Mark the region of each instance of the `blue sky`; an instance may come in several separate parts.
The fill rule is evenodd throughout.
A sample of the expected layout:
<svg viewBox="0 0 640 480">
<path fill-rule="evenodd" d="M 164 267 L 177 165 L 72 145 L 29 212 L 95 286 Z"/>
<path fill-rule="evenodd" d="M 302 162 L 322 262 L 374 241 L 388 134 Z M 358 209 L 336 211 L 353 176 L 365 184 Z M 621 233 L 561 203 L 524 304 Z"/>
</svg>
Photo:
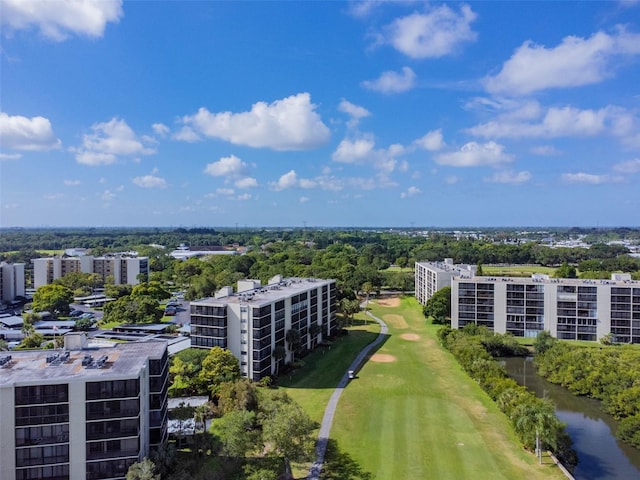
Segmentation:
<svg viewBox="0 0 640 480">
<path fill-rule="evenodd" d="M 0 0 L 2 25 L 0 58 L 0 226 L 242 226 L 638 226 L 640 217 L 640 2 L 472 2 L 468 3 L 402 2 L 201 2 Z"/>
</svg>

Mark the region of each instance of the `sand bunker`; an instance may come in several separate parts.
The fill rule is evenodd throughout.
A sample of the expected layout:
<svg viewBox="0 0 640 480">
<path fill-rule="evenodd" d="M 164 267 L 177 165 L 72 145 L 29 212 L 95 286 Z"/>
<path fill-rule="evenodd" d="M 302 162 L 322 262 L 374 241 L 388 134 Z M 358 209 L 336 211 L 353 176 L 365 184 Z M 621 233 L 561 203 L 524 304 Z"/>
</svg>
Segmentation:
<svg viewBox="0 0 640 480">
<path fill-rule="evenodd" d="M 386 354 L 382 354 L 376 353 L 371 357 L 371 361 L 372 361 L 380 363 L 391 363 L 396 361 L 396 357 L 392 355 Z"/>
<path fill-rule="evenodd" d="M 416 341 L 420 339 L 420 336 L 416 334 L 412 333 L 404 333 L 406 334 L 401 334 L 400 337 L 401 338 L 405 340 L 412 341 Z"/>
<path fill-rule="evenodd" d="M 396 297 L 392 297 L 390 298 L 382 298 L 377 301 L 378 305 L 386 307 L 398 307 L 400 304 L 400 298 Z"/>
<path fill-rule="evenodd" d="M 382 316 L 382 319 L 391 327 L 397 329 L 404 329 L 408 328 L 408 324 L 402 316 L 394 314 L 387 314 Z"/>
</svg>

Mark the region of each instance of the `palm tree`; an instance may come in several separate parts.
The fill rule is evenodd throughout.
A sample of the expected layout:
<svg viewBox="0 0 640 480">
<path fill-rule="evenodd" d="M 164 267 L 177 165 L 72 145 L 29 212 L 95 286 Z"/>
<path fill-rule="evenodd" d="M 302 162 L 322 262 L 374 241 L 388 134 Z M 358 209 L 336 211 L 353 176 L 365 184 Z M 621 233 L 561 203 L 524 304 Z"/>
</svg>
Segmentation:
<svg viewBox="0 0 640 480">
<path fill-rule="evenodd" d="M 294 356 L 296 351 L 299 349 L 301 341 L 300 332 L 296 329 L 291 329 L 286 332 L 285 338 L 288 345 L 289 350 L 291 353 L 291 362 L 293 363 L 295 359 Z"/>
<path fill-rule="evenodd" d="M 365 312 L 368 308 L 369 298 L 370 293 L 372 292 L 374 288 L 371 282 L 365 282 L 362 287 L 362 290 L 366 293 L 365 310 Z"/>
<path fill-rule="evenodd" d="M 280 363 L 285 358 L 286 354 L 286 350 L 284 346 L 280 345 L 276 345 L 272 351 L 272 355 L 276 362 L 276 368 L 275 375 L 278 375 Z"/>
</svg>

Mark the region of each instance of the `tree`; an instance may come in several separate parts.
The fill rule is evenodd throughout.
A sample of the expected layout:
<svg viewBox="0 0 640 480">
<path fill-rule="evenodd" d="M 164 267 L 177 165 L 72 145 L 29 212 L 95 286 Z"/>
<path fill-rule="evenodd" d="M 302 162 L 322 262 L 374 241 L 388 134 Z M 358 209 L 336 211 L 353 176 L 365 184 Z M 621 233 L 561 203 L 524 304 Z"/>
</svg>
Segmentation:
<svg viewBox="0 0 640 480">
<path fill-rule="evenodd" d="M 272 351 L 272 355 L 274 359 L 276 362 L 276 368 L 275 375 L 278 375 L 280 365 L 282 361 L 286 356 L 286 350 L 284 346 L 280 345 L 276 345 Z"/>
<path fill-rule="evenodd" d="M 234 410 L 227 413 L 218 421 L 219 437 L 223 447 L 224 454 L 230 457 L 244 457 L 248 452 L 259 449 L 260 438 L 260 434 L 256 424 L 257 412 L 244 410 Z"/>
<path fill-rule="evenodd" d="M 233 381 L 241 377 L 241 373 L 238 360 L 234 356 L 229 350 L 215 346 L 210 349 L 207 355 L 203 360 L 202 364 L 202 368 L 199 374 L 200 379 L 204 384 L 209 392 L 213 395 L 217 394 L 222 383 Z"/>
<path fill-rule="evenodd" d="M 397 266 L 401 268 L 401 269 L 406 268 L 408 264 L 408 260 L 407 257 L 403 256 L 399 257 L 398 257 L 395 262 Z"/>
<path fill-rule="evenodd" d="M 538 333 L 533 345 L 535 350 L 536 354 L 543 354 L 546 352 L 557 343 L 557 339 L 552 336 L 550 332 L 545 330 Z"/>
<path fill-rule="evenodd" d="M 108 303 L 104 307 L 103 323 L 115 322 L 120 323 L 153 323 L 159 321 L 163 314 L 158 301 L 148 296 L 124 296 L 116 300 Z"/>
<path fill-rule="evenodd" d="M 434 324 L 446 324 L 447 322 L 446 318 L 451 316 L 451 287 L 444 287 L 435 293 L 425 304 L 423 308 L 423 313 L 427 318 L 431 317 Z"/>
<path fill-rule="evenodd" d="M 155 473 L 156 469 L 155 465 L 149 458 L 144 458 L 141 462 L 137 462 L 131 465 L 128 470 L 126 476 L 126 480 L 160 480 L 160 475 Z"/>
<path fill-rule="evenodd" d="M 78 318 L 75 322 L 75 329 L 79 331 L 87 331 L 91 329 L 94 323 L 94 319 L 90 318 Z"/>
<path fill-rule="evenodd" d="M 255 384 L 246 378 L 241 378 L 231 382 L 226 382 L 221 385 L 218 392 L 218 408 L 223 415 L 235 410 L 244 410 L 253 411 L 258 409 L 258 396 Z"/>
<path fill-rule="evenodd" d="M 477 276 L 483 276 L 484 274 L 483 270 L 483 266 L 481 262 L 479 261 L 478 261 L 475 274 Z"/>
<path fill-rule="evenodd" d="M 291 329 L 286 332 L 285 337 L 286 343 L 287 341 L 288 348 L 291 354 L 291 362 L 293 363 L 295 359 L 295 354 L 299 349 L 301 345 L 301 339 L 300 332 L 296 329 Z"/>
<path fill-rule="evenodd" d="M 353 320 L 353 316 L 360 311 L 360 303 L 357 299 L 351 300 L 344 297 L 340 302 L 340 307 L 343 313 L 348 319 Z"/>
<path fill-rule="evenodd" d="M 576 270 L 574 266 L 570 265 L 565 261 L 560 267 L 555 270 L 554 275 L 555 278 L 577 278 L 577 274 Z"/>
<path fill-rule="evenodd" d="M 131 297 L 149 297 L 159 301 L 171 298 L 171 294 L 165 290 L 159 282 L 155 281 L 152 281 L 147 283 L 141 283 L 137 285 L 133 286 L 131 293 Z"/>
<path fill-rule="evenodd" d="M 366 293 L 366 298 L 364 310 L 366 311 L 368 308 L 369 298 L 370 294 L 374 289 L 374 285 L 370 282 L 365 282 L 362 286 L 362 290 Z"/>
<path fill-rule="evenodd" d="M 268 446 L 276 453 L 283 457 L 287 478 L 291 478 L 290 461 L 300 461 L 308 459 L 314 450 L 314 440 L 311 434 L 317 426 L 301 407 L 285 394 L 275 396 L 263 402 L 262 415 L 263 441 Z"/>
<path fill-rule="evenodd" d="M 33 310 L 38 312 L 47 311 L 51 312 L 53 314 L 66 314 L 70 311 L 69 306 L 73 301 L 73 294 L 70 289 L 62 285 L 54 284 L 40 286 L 34 294 L 32 306 Z"/>
</svg>

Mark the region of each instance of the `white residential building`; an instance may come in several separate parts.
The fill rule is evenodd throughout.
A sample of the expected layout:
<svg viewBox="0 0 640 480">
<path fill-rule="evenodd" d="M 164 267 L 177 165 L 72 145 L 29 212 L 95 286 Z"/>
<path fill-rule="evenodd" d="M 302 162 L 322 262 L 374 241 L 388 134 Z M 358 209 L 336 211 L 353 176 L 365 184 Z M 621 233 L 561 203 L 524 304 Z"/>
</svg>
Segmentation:
<svg viewBox="0 0 640 480">
<path fill-rule="evenodd" d="M 65 335 L 67 347 L 64 351 L 43 350 L 0 352 L 0 410 L 2 417 L 0 424 L 0 479 L 6 480 L 57 479 L 124 479 L 130 465 L 141 460 L 167 440 L 168 355 L 166 342 L 120 343 L 113 347 L 83 349 L 83 333 Z"/>
<path fill-rule="evenodd" d="M 2 262 L 0 265 L 0 303 L 13 301 L 17 296 L 25 296 L 25 263 L 8 263 Z"/>
<path fill-rule="evenodd" d="M 615 341 L 623 343 L 640 343 L 640 281 L 632 281 L 629 274 L 613 274 L 611 280 L 558 279 L 537 274 L 529 278 L 505 277 L 452 277 L 452 328 L 461 328 L 470 323 L 485 326 L 498 333 L 509 333 L 521 337 L 536 337 L 540 331 L 547 330 L 555 337 L 562 339 L 597 341 L 609 333 L 613 334 Z"/>
<path fill-rule="evenodd" d="M 476 266 L 466 265 L 455 265 L 452 258 L 447 258 L 442 262 L 416 262 L 415 267 L 415 297 L 423 305 L 432 297 L 435 292 L 445 287 L 451 286 L 451 280 L 454 274 L 465 278 L 470 278 L 474 276 L 476 270 Z"/>
<path fill-rule="evenodd" d="M 294 355 L 286 340 L 286 332 L 293 329 L 299 333 L 300 343 L 298 350 L 312 350 L 324 339 L 336 333 L 336 315 L 337 301 L 335 280 L 325 280 L 309 278 L 285 278 L 277 276 L 270 280 L 268 285 L 262 287 L 259 281 L 249 280 L 238 282 L 238 293 L 234 294 L 231 287 L 225 287 L 216 293 L 215 297 L 191 302 L 191 343 L 193 347 L 209 348 L 217 346 L 229 349 L 240 362 L 242 374 L 256 381 L 276 373 L 281 363 L 291 360 Z M 282 347 L 287 356 L 277 360 L 273 357 L 275 347 Z"/>
<path fill-rule="evenodd" d="M 34 267 L 34 288 L 49 284 L 71 272 L 94 273 L 100 275 L 103 281 L 112 276 L 116 284 L 128 284 L 135 285 L 140 283 L 139 274 L 148 275 L 149 271 L 149 262 L 148 257 L 133 257 L 117 255 L 100 257 L 96 257 L 89 255 L 85 255 L 77 257 L 57 257 L 41 258 L 32 260 Z"/>
</svg>

